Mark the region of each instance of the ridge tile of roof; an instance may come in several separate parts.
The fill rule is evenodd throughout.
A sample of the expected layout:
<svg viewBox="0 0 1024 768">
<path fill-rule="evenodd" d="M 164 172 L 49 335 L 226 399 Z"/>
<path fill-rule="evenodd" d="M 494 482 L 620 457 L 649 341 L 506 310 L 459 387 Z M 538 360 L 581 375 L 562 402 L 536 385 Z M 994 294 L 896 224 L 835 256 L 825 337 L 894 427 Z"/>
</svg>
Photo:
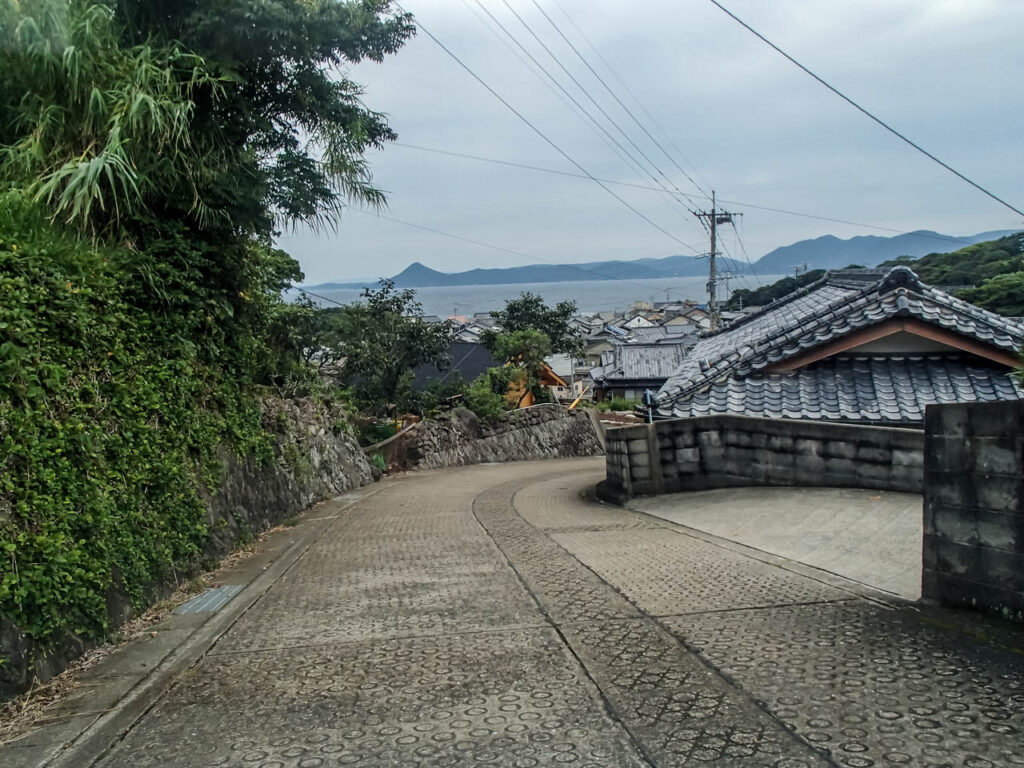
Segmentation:
<svg viewBox="0 0 1024 768">
<path fill-rule="evenodd" d="M 905 265 L 888 270 L 843 270 L 827 273 L 822 279 L 716 331 L 703 334 L 687 358 L 659 391 L 657 399 L 662 406 L 699 390 L 729 372 L 744 374 L 759 370 L 859 329 L 892 317 L 915 317 L 1012 352 L 1024 345 L 1024 326 L 926 285 Z"/>
</svg>

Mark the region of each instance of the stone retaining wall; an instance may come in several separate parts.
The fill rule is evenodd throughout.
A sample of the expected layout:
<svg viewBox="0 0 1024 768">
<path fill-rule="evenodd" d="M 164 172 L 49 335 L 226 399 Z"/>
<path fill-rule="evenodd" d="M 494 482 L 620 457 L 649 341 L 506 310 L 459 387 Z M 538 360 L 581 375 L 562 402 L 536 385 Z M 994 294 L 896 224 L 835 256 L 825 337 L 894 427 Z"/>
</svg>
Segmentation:
<svg viewBox="0 0 1024 768">
<path fill-rule="evenodd" d="M 223 451 L 221 481 L 213 492 L 203 494 L 209 532 L 205 552 L 208 567 L 250 537 L 282 522 L 316 503 L 373 481 L 373 472 L 355 438 L 351 435 L 344 412 L 313 401 L 270 398 L 262 402 L 265 428 L 273 435 L 274 458 L 269 463 L 239 458 L 227 450 Z M 6 617 L 0 617 L 0 657 L 8 660 L 0 668 L 0 702 L 28 688 L 34 679 L 47 680 L 57 674 L 92 645 L 72 634 L 56 641 L 45 654 Z M 133 615 L 133 608 L 123 591 L 112 586 L 107 595 L 108 624 L 113 631 Z M 153 584 L 147 591 L 154 602 L 173 590 L 174 584 Z M 187 578 L 190 573 L 178 573 Z"/>
<path fill-rule="evenodd" d="M 620 503 L 633 496 L 737 486 L 787 486 L 851 487 L 921 493 L 923 480 L 923 435 L 919 430 L 736 416 L 712 416 L 661 421 L 606 431 L 607 476 L 597 489 L 602 498 Z"/>
<path fill-rule="evenodd" d="M 424 422 L 410 433 L 404 449 L 404 467 L 411 469 L 437 468 L 491 462 L 498 462 L 565 457 L 601 455 L 602 448 L 591 417 L 584 411 L 568 410 L 558 405 L 541 405 L 509 413 L 502 421 L 495 424 L 482 423 L 472 412 L 462 408 L 457 409 L 449 416 Z"/>
<path fill-rule="evenodd" d="M 926 410 L 923 597 L 946 605 L 972 607 L 1018 621 L 1024 620 L 1024 435 L 1024 401 L 1012 402 L 929 406 Z"/>
<path fill-rule="evenodd" d="M 204 497 L 210 534 L 205 554 L 215 559 L 233 550 L 241 539 L 272 527 L 317 503 L 374 481 L 374 471 L 354 436 L 344 411 L 312 400 L 269 398 L 263 401 L 264 426 L 274 439 L 274 459 L 269 464 L 250 459 L 240 460 L 228 450 L 222 453 L 223 476 L 215 492 Z"/>
</svg>

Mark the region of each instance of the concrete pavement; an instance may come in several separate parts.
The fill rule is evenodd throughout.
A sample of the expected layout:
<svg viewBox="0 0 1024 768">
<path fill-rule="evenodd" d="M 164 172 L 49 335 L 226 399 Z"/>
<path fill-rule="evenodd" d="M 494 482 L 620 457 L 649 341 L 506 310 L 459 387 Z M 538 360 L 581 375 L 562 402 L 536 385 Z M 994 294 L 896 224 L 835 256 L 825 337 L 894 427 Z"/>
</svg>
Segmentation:
<svg viewBox="0 0 1024 768">
<path fill-rule="evenodd" d="M 585 459 L 470 467 L 420 473 L 386 481 L 377 493 L 320 520 L 304 548 L 158 697 L 124 717 L 130 726 L 77 739 L 43 764 L 85 766 L 258 766 L 268 768 L 495 765 L 666 766 L 708 763 L 724 766 L 1024 766 L 1024 662 L 1021 631 L 908 604 L 842 578 L 641 513 L 590 502 L 585 493 L 602 475 L 603 459 Z M 0 751 L 5 767 L 16 748 Z"/>
<path fill-rule="evenodd" d="M 852 489 L 805 489 L 761 487 L 714 490 L 635 498 L 628 503 L 630 508 L 840 575 L 909 600 L 921 598 L 923 521 L 922 496 L 914 494 Z"/>
</svg>

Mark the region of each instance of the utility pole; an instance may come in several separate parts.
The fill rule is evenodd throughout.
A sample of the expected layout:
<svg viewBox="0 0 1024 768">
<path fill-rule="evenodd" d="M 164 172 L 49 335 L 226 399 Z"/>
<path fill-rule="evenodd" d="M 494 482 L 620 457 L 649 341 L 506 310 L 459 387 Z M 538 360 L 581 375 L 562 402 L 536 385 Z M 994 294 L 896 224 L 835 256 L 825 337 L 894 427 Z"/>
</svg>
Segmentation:
<svg viewBox="0 0 1024 768">
<path fill-rule="evenodd" d="M 706 222 L 710 231 L 709 278 L 707 285 L 709 300 L 710 330 L 714 330 L 718 327 L 720 320 L 720 315 L 718 307 L 717 290 L 718 277 L 717 272 L 717 225 L 722 224 L 732 224 L 734 216 L 741 215 L 717 209 L 715 194 L 713 189 L 712 194 L 712 206 L 710 211 L 698 211 L 693 214 L 701 220 Z"/>
</svg>

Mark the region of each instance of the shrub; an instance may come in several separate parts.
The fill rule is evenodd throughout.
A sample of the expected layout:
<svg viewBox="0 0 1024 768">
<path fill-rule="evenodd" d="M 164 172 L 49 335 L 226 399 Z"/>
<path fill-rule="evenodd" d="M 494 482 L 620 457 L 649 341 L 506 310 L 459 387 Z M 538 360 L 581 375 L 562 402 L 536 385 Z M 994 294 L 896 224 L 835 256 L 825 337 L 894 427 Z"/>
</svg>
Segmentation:
<svg viewBox="0 0 1024 768">
<path fill-rule="evenodd" d="M 465 392 L 464 399 L 466 407 L 477 415 L 481 420 L 493 422 L 501 418 L 505 411 L 505 401 L 502 395 L 494 392 L 490 377 L 485 373 L 470 383 Z"/>
</svg>

